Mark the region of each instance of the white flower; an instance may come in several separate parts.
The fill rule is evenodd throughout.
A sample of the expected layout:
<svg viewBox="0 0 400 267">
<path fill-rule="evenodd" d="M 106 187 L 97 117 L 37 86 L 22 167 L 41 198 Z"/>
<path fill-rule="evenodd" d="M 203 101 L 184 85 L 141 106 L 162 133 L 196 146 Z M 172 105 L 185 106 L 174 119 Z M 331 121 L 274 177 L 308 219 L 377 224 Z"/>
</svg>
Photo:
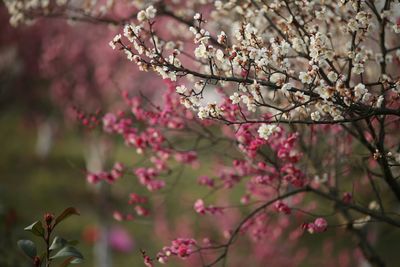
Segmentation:
<svg viewBox="0 0 400 267">
<path fill-rule="evenodd" d="M 248 90 L 246 86 L 242 84 L 239 84 L 239 89 L 244 92 L 247 92 Z"/>
<path fill-rule="evenodd" d="M 367 93 L 364 94 L 361 100 L 363 103 L 367 104 L 371 98 L 371 94 L 367 92 Z"/>
<path fill-rule="evenodd" d="M 193 33 L 195 35 L 198 33 L 196 28 L 191 26 L 189 27 L 189 31 Z"/>
<path fill-rule="evenodd" d="M 399 32 L 400 34 L 400 24 L 397 24 L 397 23 L 393 25 L 393 31 L 398 34 Z"/>
<path fill-rule="evenodd" d="M 214 2 L 214 6 L 215 6 L 217 10 L 221 9 L 223 5 L 222 1 L 217 0 L 217 1 Z"/>
<path fill-rule="evenodd" d="M 122 34 L 118 34 L 113 38 L 113 42 L 115 42 L 116 43 L 120 41 L 122 36 L 120 35 Z"/>
<path fill-rule="evenodd" d="M 301 40 L 303 39 L 298 38 L 294 38 L 292 41 L 292 45 L 294 50 L 298 52 L 304 52 L 306 49 L 306 47 L 303 41 Z"/>
<path fill-rule="evenodd" d="M 217 36 L 217 41 L 220 45 L 221 44 L 225 43 L 227 37 L 224 31 L 220 31 L 222 32 Z"/>
<path fill-rule="evenodd" d="M 143 10 L 142 10 L 138 12 L 137 16 L 137 20 L 140 21 L 140 22 L 145 20 L 146 18 L 146 12 Z"/>
<path fill-rule="evenodd" d="M 267 140 L 273 134 L 280 131 L 280 128 L 275 125 L 271 124 L 263 124 L 259 127 L 258 132 L 259 136 L 264 139 Z"/>
<path fill-rule="evenodd" d="M 198 96 L 191 96 L 190 99 L 190 103 L 191 101 L 192 105 L 198 107 L 200 104 L 200 100 Z"/>
<path fill-rule="evenodd" d="M 322 175 L 322 179 L 319 175 L 314 176 L 314 181 L 318 184 L 323 184 L 327 182 L 328 182 L 328 175 L 329 174 L 325 173 Z"/>
<path fill-rule="evenodd" d="M 356 20 L 354 19 L 350 19 L 347 25 L 347 28 L 349 32 L 353 32 L 357 31 L 358 28 L 358 24 Z"/>
<path fill-rule="evenodd" d="M 234 94 L 229 97 L 232 102 L 232 104 L 237 104 L 239 103 L 241 99 L 239 94 L 235 92 Z"/>
<path fill-rule="evenodd" d="M 220 108 L 214 103 L 215 104 L 207 104 L 207 106 L 199 107 L 198 116 L 201 119 L 203 119 L 211 117 L 217 117 L 221 116 L 222 112 Z"/>
<path fill-rule="evenodd" d="M 283 82 L 285 79 L 285 75 L 281 73 L 273 73 L 270 77 L 270 82 L 275 83 L 275 84 L 279 82 Z"/>
<path fill-rule="evenodd" d="M 198 58 L 206 58 L 208 57 L 208 53 L 206 47 L 202 42 L 195 50 L 194 52 L 197 59 Z"/>
<path fill-rule="evenodd" d="M 222 61 L 223 61 L 224 55 L 223 51 L 219 49 L 218 49 L 215 54 L 215 55 L 217 59 L 217 60 Z"/>
<path fill-rule="evenodd" d="M 361 229 L 362 228 L 370 221 L 371 217 L 368 215 L 369 216 L 362 217 L 353 221 L 353 228 L 357 229 Z"/>
<path fill-rule="evenodd" d="M 360 83 L 354 87 L 354 89 L 355 101 L 356 101 L 360 100 L 362 96 L 368 92 L 368 89 L 366 89 L 365 85 L 361 83 Z"/>
<path fill-rule="evenodd" d="M 281 88 L 281 91 L 285 94 L 287 94 L 292 87 L 293 86 L 289 83 L 284 84 Z"/>
<path fill-rule="evenodd" d="M 385 58 L 385 63 L 388 64 L 392 63 L 393 61 L 393 56 L 389 54 L 387 54 Z"/>
<path fill-rule="evenodd" d="M 377 102 L 376 103 L 376 107 L 380 108 L 381 107 L 384 100 L 384 96 L 382 94 L 380 97 L 379 95 Z"/>
<path fill-rule="evenodd" d="M 320 112 L 318 111 L 314 111 L 316 112 L 312 112 L 311 115 L 311 119 L 314 121 L 319 121 L 321 118 Z"/>
<path fill-rule="evenodd" d="M 180 85 L 176 87 L 176 92 L 180 94 L 185 94 L 186 90 L 187 92 L 187 87 L 186 89 L 185 85 Z"/>
<path fill-rule="evenodd" d="M 289 53 L 290 45 L 288 42 L 284 41 L 282 41 L 280 45 L 281 54 L 285 55 Z"/>
<path fill-rule="evenodd" d="M 193 108 L 193 105 L 191 101 L 187 98 L 182 97 L 180 100 L 180 103 L 184 105 L 186 107 L 184 108 L 190 109 L 188 108 Z"/>
<path fill-rule="evenodd" d="M 378 211 L 379 209 L 379 204 L 374 200 L 370 202 L 368 208 L 371 210 Z"/>
<path fill-rule="evenodd" d="M 122 34 L 117 34 L 113 39 L 113 40 L 109 42 L 109 46 L 110 45 L 112 49 L 114 49 L 117 47 L 114 45 L 120 41 L 122 36 L 120 35 Z"/>
<path fill-rule="evenodd" d="M 133 42 L 135 38 L 135 35 L 138 36 L 141 30 L 141 28 L 140 26 L 136 26 L 132 24 L 131 25 L 127 24 L 129 25 L 125 25 L 124 28 L 123 33 L 124 31 L 124 36 L 131 42 Z"/>
<path fill-rule="evenodd" d="M 200 107 L 198 112 L 198 116 L 200 119 L 204 119 L 209 117 L 209 113 L 206 107 Z"/>
<path fill-rule="evenodd" d="M 364 72 L 364 65 L 360 63 L 355 63 L 352 69 L 352 72 L 356 74 L 360 74 Z"/>
<path fill-rule="evenodd" d="M 112 41 L 111 42 L 110 40 L 109 45 L 114 51 L 116 48 L 115 43 Z"/>
<path fill-rule="evenodd" d="M 307 72 L 300 72 L 299 76 L 299 80 L 300 79 L 302 83 L 309 84 L 311 84 L 313 80 L 312 76 Z"/>
<path fill-rule="evenodd" d="M 322 84 L 321 86 L 316 87 L 315 91 L 320 95 L 320 97 L 326 100 L 332 97 L 334 92 L 330 86 L 329 88 L 326 84 Z"/>
<path fill-rule="evenodd" d="M 336 115 L 332 118 L 336 121 L 340 121 L 345 119 L 344 118 L 342 115 L 338 114 Z"/>
<path fill-rule="evenodd" d="M 154 18 L 157 12 L 157 10 L 153 7 L 155 6 L 151 5 L 146 9 L 145 13 L 147 18 L 150 19 Z"/>
<path fill-rule="evenodd" d="M 242 102 L 247 105 L 247 109 L 252 112 L 255 112 L 256 111 L 256 107 L 257 107 L 254 101 L 254 98 L 252 97 L 246 96 L 248 95 L 242 95 L 241 98 Z"/>
<path fill-rule="evenodd" d="M 301 102 L 302 103 L 309 101 L 310 97 L 307 95 L 306 96 L 303 92 L 297 91 L 296 92 L 294 95 L 297 101 Z"/>
<path fill-rule="evenodd" d="M 370 20 L 371 14 L 368 13 L 364 11 L 360 11 L 362 12 L 357 13 L 356 17 L 355 17 L 358 22 L 359 22 L 360 26 L 361 27 L 366 28 L 364 27 L 368 26 L 368 24 Z"/>
<path fill-rule="evenodd" d="M 124 51 L 126 55 L 128 60 L 133 61 L 134 56 L 132 52 L 130 50 L 126 50 Z"/>
<path fill-rule="evenodd" d="M 327 76 L 328 78 L 331 82 L 335 82 L 337 80 L 338 76 L 336 72 L 332 71 L 330 71 Z"/>
<path fill-rule="evenodd" d="M 196 13 L 193 18 L 195 19 L 193 20 L 199 20 L 201 17 L 202 16 L 198 13 Z"/>
</svg>

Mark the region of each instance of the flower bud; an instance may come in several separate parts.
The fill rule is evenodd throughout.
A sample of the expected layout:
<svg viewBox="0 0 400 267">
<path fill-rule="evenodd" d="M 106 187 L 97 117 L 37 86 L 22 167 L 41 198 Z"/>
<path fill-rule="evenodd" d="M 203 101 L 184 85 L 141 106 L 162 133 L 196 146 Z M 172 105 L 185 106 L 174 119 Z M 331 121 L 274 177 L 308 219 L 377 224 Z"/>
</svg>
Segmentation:
<svg viewBox="0 0 400 267">
<path fill-rule="evenodd" d="M 46 223 L 47 226 L 51 225 L 51 224 L 54 219 L 54 215 L 51 213 L 45 213 L 44 215 L 44 219 Z"/>
</svg>

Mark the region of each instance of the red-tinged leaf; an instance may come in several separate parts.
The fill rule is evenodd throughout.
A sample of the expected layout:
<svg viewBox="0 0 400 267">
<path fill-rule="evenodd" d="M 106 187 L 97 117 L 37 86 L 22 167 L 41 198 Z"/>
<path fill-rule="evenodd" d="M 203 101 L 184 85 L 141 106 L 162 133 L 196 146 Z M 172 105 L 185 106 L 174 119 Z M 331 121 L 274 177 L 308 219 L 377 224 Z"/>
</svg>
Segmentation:
<svg viewBox="0 0 400 267">
<path fill-rule="evenodd" d="M 66 209 L 56 218 L 55 223 L 55 225 L 54 226 L 58 224 L 59 223 L 72 215 L 80 215 L 80 214 L 74 207 L 70 207 Z"/>
<path fill-rule="evenodd" d="M 59 267 L 65 267 L 69 265 L 70 263 L 71 265 L 71 261 L 75 258 L 74 257 L 71 257 L 67 258 L 67 259 L 63 261 Z"/>
</svg>

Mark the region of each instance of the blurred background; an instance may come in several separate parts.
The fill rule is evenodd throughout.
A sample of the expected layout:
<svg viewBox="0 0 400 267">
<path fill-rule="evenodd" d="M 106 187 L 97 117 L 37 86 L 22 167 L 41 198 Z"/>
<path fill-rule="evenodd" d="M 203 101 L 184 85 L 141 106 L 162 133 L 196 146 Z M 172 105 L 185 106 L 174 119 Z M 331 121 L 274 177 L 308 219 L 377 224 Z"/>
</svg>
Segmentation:
<svg viewBox="0 0 400 267">
<path fill-rule="evenodd" d="M 58 228 L 57 235 L 81 241 L 78 247 L 85 257 L 85 262 L 80 266 L 134 266 L 143 261 L 139 248 L 154 249 L 153 253 L 162 246 L 160 242 L 150 236 L 153 226 L 150 219 L 137 220 L 133 222 L 117 222 L 112 215 L 117 208 L 127 207 L 127 196 L 135 185 L 129 177 L 111 188 L 107 185 L 92 185 L 86 182 L 86 169 L 97 171 L 109 168 L 117 159 L 130 165 L 138 159 L 132 158 L 135 154 L 124 148 L 121 140 L 108 139 L 97 130 L 89 130 L 79 124 L 75 117 L 75 107 L 89 113 L 103 108 L 113 110 L 115 103 L 119 103 L 119 89 L 129 90 L 138 89 L 147 77 L 134 71 L 134 65 L 129 63 L 108 47 L 109 41 L 118 29 L 109 29 L 94 25 L 71 25 L 58 19 L 42 21 L 30 26 L 12 27 L 8 24 L 9 17 L 4 6 L 0 3 L 0 111 L 0 133 L 3 143 L 0 158 L 0 266 L 30 266 L 28 261 L 16 247 L 17 239 L 32 237 L 22 229 L 42 217 L 45 212 L 60 213 L 69 206 L 75 207 L 81 212 L 81 217 L 72 217 Z M 143 188 L 134 188 L 135 192 L 140 193 Z M 151 85 L 153 81 L 147 81 L 146 85 Z"/>
<path fill-rule="evenodd" d="M 17 239 L 32 239 L 37 245 L 41 241 L 22 229 L 35 221 L 42 220 L 44 212 L 59 214 L 67 207 L 75 207 L 82 215 L 70 217 L 58 227 L 55 234 L 70 240 L 79 240 L 78 248 L 85 258 L 82 267 L 143 266 L 142 249 L 153 256 L 173 239 L 179 236 L 191 236 L 199 221 L 192 208 L 194 199 L 207 193 L 207 189 L 186 190 L 194 185 L 199 174 L 207 174 L 209 162 L 203 165 L 206 170 L 180 170 L 169 178 L 172 186 L 160 194 L 152 194 L 152 201 L 144 206 L 151 214 L 131 221 L 117 221 L 113 215 L 116 211 L 126 214 L 136 212 L 128 204 L 129 192 L 147 196 L 149 191 L 139 185 L 130 168 L 143 164 L 143 158 L 138 157 L 134 150 L 125 147 L 122 139 L 104 134 L 101 129 L 101 122 L 91 129 L 76 118 L 77 111 L 87 114 L 100 114 L 126 107 L 120 94 L 123 89 L 134 95 L 143 94 L 151 99 L 153 90 L 166 87 L 160 79 L 155 79 L 153 74 L 148 74 L 137 71 L 136 67 L 123 56 L 110 48 L 108 43 L 121 28 L 95 24 L 71 22 L 54 18 L 39 20 L 32 25 L 22 25 L 17 28 L 10 26 L 7 10 L 0 1 L 0 124 L 0 135 L 3 141 L 0 158 L 0 267 L 31 266 L 29 261 L 17 247 Z M 87 170 L 93 172 L 111 169 L 116 161 L 128 165 L 127 174 L 117 183 L 111 186 L 105 183 L 94 185 L 86 181 Z M 180 266 L 191 262 L 176 261 L 171 266 Z M 188 199 L 186 205 L 182 205 L 182 199 Z"/>
</svg>

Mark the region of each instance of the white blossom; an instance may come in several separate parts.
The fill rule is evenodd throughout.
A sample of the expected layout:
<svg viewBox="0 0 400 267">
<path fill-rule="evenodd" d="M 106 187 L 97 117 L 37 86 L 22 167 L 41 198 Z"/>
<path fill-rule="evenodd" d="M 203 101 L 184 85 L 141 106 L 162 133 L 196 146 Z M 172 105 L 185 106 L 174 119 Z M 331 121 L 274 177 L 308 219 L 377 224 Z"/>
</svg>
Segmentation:
<svg viewBox="0 0 400 267">
<path fill-rule="evenodd" d="M 360 74 L 364 72 L 364 65 L 360 63 L 355 63 L 352 69 L 352 72 L 356 74 Z"/>
<path fill-rule="evenodd" d="M 368 89 L 366 89 L 365 85 L 361 83 L 360 83 L 354 87 L 354 91 L 355 101 L 357 101 L 361 99 L 363 95 L 367 93 L 368 91 Z"/>
<path fill-rule="evenodd" d="M 232 102 L 232 104 L 237 104 L 239 103 L 241 99 L 239 94 L 236 92 L 234 94 L 229 97 Z"/>
<path fill-rule="evenodd" d="M 284 81 L 286 76 L 284 74 L 280 73 L 273 73 L 270 77 L 270 82 L 274 83 L 277 84 L 275 83 L 280 83 Z"/>
<path fill-rule="evenodd" d="M 146 18 L 146 12 L 143 10 L 142 10 L 138 12 L 137 16 L 137 20 L 140 22 L 145 20 Z"/>
<path fill-rule="evenodd" d="M 180 85 L 176 87 L 176 92 L 180 94 L 185 94 L 187 91 L 187 87 L 186 89 L 185 85 Z"/>
<path fill-rule="evenodd" d="M 318 111 L 314 111 L 316 112 L 312 112 L 310 116 L 313 121 L 319 121 L 321 118 L 320 112 Z"/>
<path fill-rule="evenodd" d="M 376 107 L 380 108 L 381 107 L 384 100 L 384 96 L 382 94 L 380 97 L 379 95 L 377 102 L 376 103 Z"/>
<path fill-rule="evenodd" d="M 313 77 L 307 72 L 300 72 L 299 76 L 299 80 L 300 79 L 302 83 L 309 84 L 311 84 L 313 80 Z"/>
<path fill-rule="evenodd" d="M 146 10 L 145 12 L 147 19 L 153 19 L 155 16 L 157 12 L 157 11 L 154 7 L 153 5 L 150 5 Z"/>
<path fill-rule="evenodd" d="M 264 139 L 267 140 L 268 140 L 271 135 L 275 133 L 280 131 L 280 128 L 273 124 L 263 124 L 259 127 L 258 132 L 259 136 Z"/>
<path fill-rule="evenodd" d="M 335 82 L 338 78 L 338 76 L 336 72 L 332 71 L 330 71 L 327 75 L 328 79 L 332 82 Z"/>
<path fill-rule="evenodd" d="M 196 58 L 207 58 L 208 56 L 208 54 L 206 46 L 202 43 L 196 48 L 194 53 L 195 53 Z"/>
</svg>

